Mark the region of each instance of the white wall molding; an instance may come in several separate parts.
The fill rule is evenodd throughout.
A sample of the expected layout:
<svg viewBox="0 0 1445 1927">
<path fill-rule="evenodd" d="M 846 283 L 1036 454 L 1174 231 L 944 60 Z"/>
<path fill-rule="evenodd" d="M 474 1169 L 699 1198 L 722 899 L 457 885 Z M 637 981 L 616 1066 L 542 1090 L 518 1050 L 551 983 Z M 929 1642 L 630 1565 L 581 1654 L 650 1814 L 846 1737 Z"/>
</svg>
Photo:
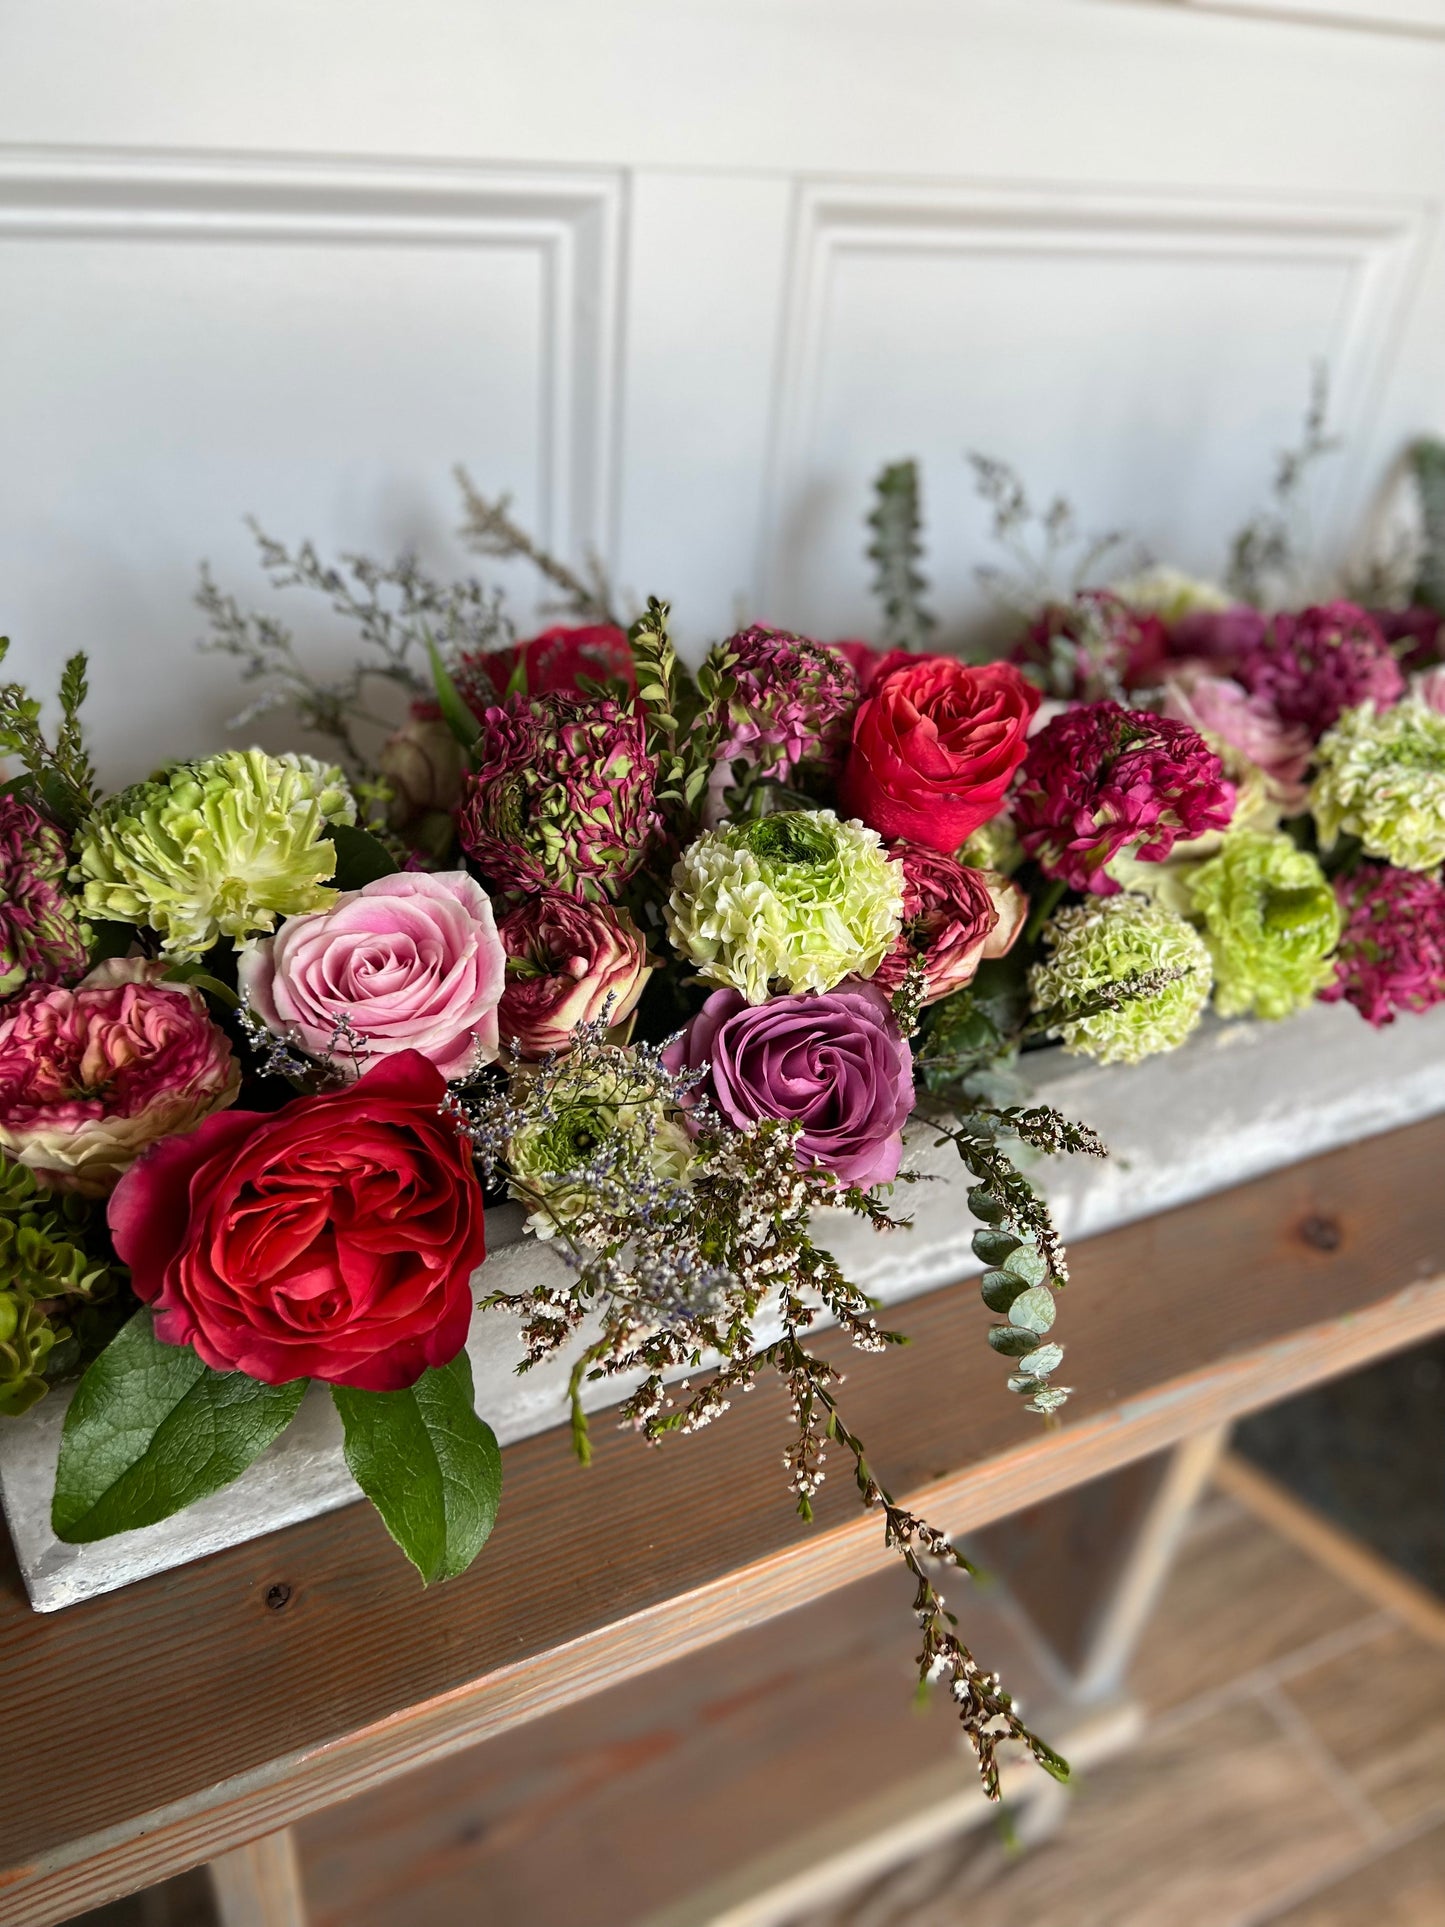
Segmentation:
<svg viewBox="0 0 1445 1927">
<path fill-rule="evenodd" d="M 546 289 L 538 443 L 542 480 L 538 535 L 562 553 L 610 552 L 615 541 L 615 443 L 626 188 L 623 174 L 606 170 L 511 170 L 492 166 L 193 154 L 152 155 L 119 150 L 0 149 L 0 239 L 223 243 L 276 242 L 318 247 L 341 243 L 379 248 L 524 246 L 535 249 Z"/>
<path fill-rule="evenodd" d="M 1418 36 L 1431 39 L 1445 39 L 1445 0 L 1166 0 L 1164 4 L 1241 17 L 1255 17 L 1290 24 L 1345 27 L 1378 34 Z"/>
<path fill-rule="evenodd" d="M 892 264 L 941 257 L 992 257 L 1001 263 L 1026 259 L 1221 264 L 1232 269 L 1328 266 L 1344 278 L 1349 290 L 1327 343 L 1332 423 L 1353 450 L 1364 447 L 1409 303 L 1432 220 L 1427 204 L 1408 201 L 1333 204 L 1252 196 L 1078 190 L 1063 185 L 1021 189 L 812 181 L 797 189 L 790 281 L 781 336 L 767 504 L 759 567 L 759 606 L 787 605 L 790 554 L 796 552 L 819 421 L 820 387 L 840 265 L 873 260 L 885 275 Z M 1359 477 L 1341 470 L 1318 537 L 1348 539 Z M 1060 341 L 1067 353 L 1067 322 L 1060 318 Z M 1046 475 L 1033 478 L 1042 489 L 1054 484 Z M 1300 366 L 1300 406 L 1307 369 Z"/>
</svg>

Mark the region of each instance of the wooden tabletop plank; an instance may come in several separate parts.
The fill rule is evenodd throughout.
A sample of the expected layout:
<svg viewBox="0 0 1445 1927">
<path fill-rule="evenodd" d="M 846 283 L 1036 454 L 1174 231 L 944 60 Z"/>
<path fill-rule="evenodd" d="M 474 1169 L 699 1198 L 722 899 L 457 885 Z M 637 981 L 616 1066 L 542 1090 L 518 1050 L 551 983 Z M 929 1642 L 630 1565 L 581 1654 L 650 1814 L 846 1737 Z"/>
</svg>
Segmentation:
<svg viewBox="0 0 1445 1927">
<path fill-rule="evenodd" d="M 425 1594 L 367 1507 L 350 1508 L 52 1616 L 30 1613 L 12 1565 L 0 1586 L 6 1744 L 0 1751 L 0 1923 L 52 1923 L 473 1741 L 682 1654 L 886 1564 L 876 1520 L 860 1517 L 843 1467 L 823 1489 L 818 1526 L 794 1518 L 780 1463 L 789 1432 L 780 1392 L 763 1385 L 706 1432 L 653 1451 L 599 1423 L 593 1467 L 577 1469 L 560 1429 L 509 1448 L 501 1523 L 479 1563 L 464 1577 Z M 972 1281 L 907 1303 L 895 1319 L 919 1341 L 904 1352 L 850 1360 L 844 1405 L 884 1477 L 954 1532 L 966 1530 L 1445 1326 L 1445 1117 L 1301 1165 L 1079 1246 L 1059 1322 L 1075 1396 L 1059 1429 L 1046 1433 L 1002 1387 L 1003 1366 L 981 1343 L 987 1318 Z"/>
</svg>

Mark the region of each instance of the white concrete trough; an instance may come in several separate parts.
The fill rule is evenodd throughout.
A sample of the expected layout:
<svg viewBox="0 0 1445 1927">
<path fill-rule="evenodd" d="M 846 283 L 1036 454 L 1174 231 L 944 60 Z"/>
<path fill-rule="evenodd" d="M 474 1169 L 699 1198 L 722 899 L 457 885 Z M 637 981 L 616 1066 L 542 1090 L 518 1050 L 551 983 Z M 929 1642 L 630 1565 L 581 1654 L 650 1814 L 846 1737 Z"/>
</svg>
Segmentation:
<svg viewBox="0 0 1445 1927">
<path fill-rule="evenodd" d="M 1445 1007 L 1374 1032 L 1348 1006 L 1318 1006 L 1279 1025 L 1209 1020 L 1188 1047 L 1135 1067 L 1102 1069 L 1050 1049 L 1024 1060 L 1033 1088 L 1069 1116 L 1094 1125 L 1110 1148 L 1110 1158 L 1042 1160 L 1037 1169 L 1065 1238 L 1079 1240 L 1347 1143 L 1445 1111 Z M 31 1602 L 38 1611 L 56 1610 L 359 1499 L 343 1459 L 339 1425 L 326 1392 L 313 1388 L 288 1432 L 234 1484 L 167 1521 L 90 1545 L 66 1546 L 50 1530 L 50 1495 L 69 1390 L 60 1388 L 22 1419 L 0 1421 L 0 1495 Z M 856 1282 L 888 1304 L 978 1271 L 964 1196 L 969 1181 L 951 1146 L 936 1151 L 921 1132 L 907 1166 L 933 1176 L 901 1196 L 915 1223 L 909 1232 L 881 1237 L 854 1219 L 830 1214 L 824 1233 Z M 495 1311 L 475 1314 L 469 1342 L 479 1408 L 504 1444 L 564 1422 L 567 1357 L 518 1376 L 520 1345 L 515 1319 Z M 546 1247 L 522 1236 L 520 1211 L 510 1206 L 489 1212 L 485 1287 L 515 1289 L 534 1268 L 561 1263 Z M 616 1381 L 588 1388 L 590 1409 L 616 1404 L 628 1388 Z M 1060 1339 L 1089 1316 L 1088 1300 L 1071 1295 Z"/>
</svg>

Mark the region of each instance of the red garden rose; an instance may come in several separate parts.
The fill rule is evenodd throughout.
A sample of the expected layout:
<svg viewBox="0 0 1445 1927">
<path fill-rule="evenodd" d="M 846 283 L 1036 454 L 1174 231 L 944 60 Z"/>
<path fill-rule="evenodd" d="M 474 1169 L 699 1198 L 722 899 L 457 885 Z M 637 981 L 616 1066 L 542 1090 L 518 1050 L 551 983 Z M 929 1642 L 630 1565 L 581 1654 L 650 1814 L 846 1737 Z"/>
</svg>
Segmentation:
<svg viewBox="0 0 1445 1927">
<path fill-rule="evenodd" d="M 467 1144 L 437 1112 L 447 1086 L 439 1070 L 418 1052 L 395 1053 L 342 1090 L 298 1099 L 273 1114 L 225 1111 L 186 1135 L 163 1140 L 125 1174 L 110 1200 L 109 1221 L 117 1252 L 130 1267 L 136 1294 L 154 1307 L 156 1335 L 165 1343 L 189 1344 L 208 1366 L 276 1385 L 308 1377 L 370 1391 L 403 1390 L 428 1368 L 448 1363 L 465 1344 L 472 1307 L 470 1277 L 485 1254 L 483 1200 Z"/>
<path fill-rule="evenodd" d="M 950 853 L 998 812 L 1012 776 L 1026 756 L 1028 725 L 1040 701 L 1039 693 L 1011 664 L 991 663 L 976 668 L 943 656 L 930 656 L 888 674 L 861 705 L 854 720 L 852 746 L 839 783 L 841 813 L 858 817 L 886 838 L 905 838 Z"/>
</svg>

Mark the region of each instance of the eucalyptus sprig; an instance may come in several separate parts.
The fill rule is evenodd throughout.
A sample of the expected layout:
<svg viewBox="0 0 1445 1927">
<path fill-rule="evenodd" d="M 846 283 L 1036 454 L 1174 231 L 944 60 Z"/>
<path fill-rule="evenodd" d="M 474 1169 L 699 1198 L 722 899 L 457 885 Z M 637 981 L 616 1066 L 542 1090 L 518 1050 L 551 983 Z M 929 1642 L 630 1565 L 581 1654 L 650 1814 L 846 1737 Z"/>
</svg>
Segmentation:
<svg viewBox="0 0 1445 1927">
<path fill-rule="evenodd" d="M 928 585 L 919 565 L 923 555 L 922 525 L 918 463 L 910 459 L 886 465 L 874 480 L 874 505 L 866 519 L 872 535 L 866 554 L 875 565 L 873 588 L 883 610 L 883 641 L 888 648 L 923 650 L 937 622 L 922 600 Z"/>
</svg>

